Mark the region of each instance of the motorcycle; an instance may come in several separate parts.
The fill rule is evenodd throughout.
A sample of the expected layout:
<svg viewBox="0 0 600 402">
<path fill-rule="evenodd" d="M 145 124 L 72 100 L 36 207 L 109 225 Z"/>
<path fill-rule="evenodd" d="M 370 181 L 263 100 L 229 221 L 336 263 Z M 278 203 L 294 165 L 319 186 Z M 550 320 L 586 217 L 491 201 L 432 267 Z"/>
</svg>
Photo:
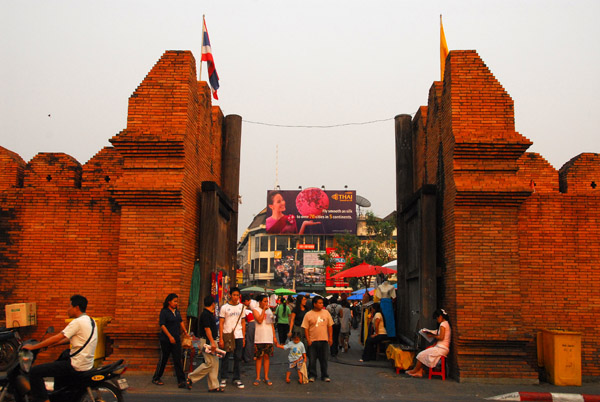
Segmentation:
<svg viewBox="0 0 600 402">
<path fill-rule="evenodd" d="M 128 387 L 127 380 L 120 376 L 127 370 L 122 359 L 111 364 L 83 372 L 79 372 L 71 378 L 61 380 L 57 388 L 54 383 L 48 388 L 49 383 L 47 380 L 46 385 L 49 390 L 49 398 L 51 402 L 123 402 L 123 393 Z M 32 366 L 37 356 L 38 350 L 31 351 L 23 348 L 24 345 L 38 343 L 34 340 L 28 340 L 18 346 L 18 359 L 12 363 L 5 372 L 0 372 L 0 402 L 29 402 L 31 398 L 29 393 L 31 389 L 28 376 Z M 54 332 L 51 326 L 44 335 Z"/>
<path fill-rule="evenodd" d="M 8 329 L 0 326 L 0 372 L 4 372 L 16 361 L 19 347 L 21 343 L 21 339 L 18 332 L 13 329 Z"/>
</svg>

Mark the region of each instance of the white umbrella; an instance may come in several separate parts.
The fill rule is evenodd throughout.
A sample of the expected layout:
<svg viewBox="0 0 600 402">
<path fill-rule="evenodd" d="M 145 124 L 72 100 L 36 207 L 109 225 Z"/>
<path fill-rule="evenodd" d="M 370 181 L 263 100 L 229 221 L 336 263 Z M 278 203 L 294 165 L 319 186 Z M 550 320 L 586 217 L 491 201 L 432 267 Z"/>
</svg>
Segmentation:
<svg viewBox="0 0 600 402">
<path fill-rule="evenodd" d="M 397 270 L 397 260 L 393 260 L 383 265 L 383 267 L 390 268 L 396 270 Z"/>
</svg>

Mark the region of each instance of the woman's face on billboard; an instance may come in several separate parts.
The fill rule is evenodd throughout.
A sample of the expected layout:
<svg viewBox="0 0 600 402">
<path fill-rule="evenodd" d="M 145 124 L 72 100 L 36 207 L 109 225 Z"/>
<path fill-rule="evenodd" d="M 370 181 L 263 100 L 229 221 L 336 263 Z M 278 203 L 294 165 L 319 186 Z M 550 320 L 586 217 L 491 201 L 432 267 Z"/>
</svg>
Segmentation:
<svg viewBox="0 0 600 402">
<path fill-rule="evenodd" d="M 273 198 L 273 202 L 270 206 L 271 210 L 272 209 L 273 213 L 283 213 L 285 210 L 285 201 L 282 196 L 281 194 L 276 194 Z"/>
</svg>

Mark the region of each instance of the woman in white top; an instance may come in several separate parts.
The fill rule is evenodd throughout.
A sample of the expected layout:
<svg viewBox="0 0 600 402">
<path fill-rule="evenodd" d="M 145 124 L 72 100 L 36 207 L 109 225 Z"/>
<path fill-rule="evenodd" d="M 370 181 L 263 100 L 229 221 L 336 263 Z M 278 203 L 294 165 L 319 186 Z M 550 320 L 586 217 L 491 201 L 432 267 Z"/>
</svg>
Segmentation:
<svg viewBox="0 0 600 402">
<path fill-rule="evenodd" d="M 255 351 L 254 356 L 256 363 L 256 379 L 253 384 L 257 386 L 261 383 L 260 374 L 264 361 L 264 382 L 269 386 L 273 384 L 269 378 L 270 358 L 273 354 L 274 349 L 273 344 L 278 345 L 275 335 L 274 320 L 274 316 L 272 312 L 269 308 L 269 300 L 267 295 L 259 295 L 257 299 L 259 306 L 252 310 L 255 321 Z"/>
<path fill-rule="evenodd" d="M 436 319 L 439 324 L 438 334 L 428 333 L 437 340 L 435 345 L 421 352 L 417 356 L 417 362 L 415 366 L 412 370 L 406 371 L 407 374 L 414 377 L 423 377 L 424 366 L 431 368 L 435 367 L 438 363 L 442 356 L 447 356 L 449 352 L 451 333 L 450 326 L 448 320 L 449 316 L 444 309 L 438 309 L 433 314 L 433 318 Z"/>
<path fill-rule="evenodd" d="M 385 319 L 382 313 L 380 303 L 374 303 L 371 307 L 371 311 L 373 315 L 371 322 L 373 333 L 366 339 L 362 357 L 359 361 L 362 362 L 364 361 L 375 360 L 376 356 L 376 348 L 379 343 L 388 338 L 387 332 L 385 326 Z"/>
</svg>

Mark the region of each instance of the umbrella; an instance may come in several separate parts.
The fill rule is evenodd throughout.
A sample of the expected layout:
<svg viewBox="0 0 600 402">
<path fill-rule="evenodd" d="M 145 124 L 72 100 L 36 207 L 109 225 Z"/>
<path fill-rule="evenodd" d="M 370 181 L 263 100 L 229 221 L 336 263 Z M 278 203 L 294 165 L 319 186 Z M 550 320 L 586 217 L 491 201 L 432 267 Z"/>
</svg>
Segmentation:
<svg viewBox="0 0 600 402">
<path fill-rule="evenodd" d="M 258 292 L 262 293 L 266 293 L 266 289 L 262 287 L 254 286 L 250 286 L 252 287 L 245 288 L 240 290 L 241 293 L 254 293 Z"/>
<path fill-rule="evenodd" d="M 357 290 L 352 292 L 352 295 L 358 295 L 362 296 L 364 294 L 366 290 L 364 289 L 359 289 Z M 374 288 L 368 288 L 369 293 L 370 292 L 374 290 Z"/>
<path fill-rule="evenodd" d="M 275 294 L 279 296 L 282 295 L 292 295 L 297 294 L 292 290 L 291 290 L 283 288 L 279 288 L 274 291 Z"/>
<path fill-rule="evenodd" d="M 189 297 L 189 302 L 187 310 L 187 316 L 197 318 L 198 316 L 199 306 L 200 280 L 200 266 L 199 261 L 196 261 L 194 265 L 190 290 Z"/>
<path fill-rule="evenodd" d="M 371 265 L 364 262 L 356 266 L 340 272 L 332 277 L 331 279 L 340 279 L 352 277 L 362 277 L 371 276 L 379 274 L 395 274 L 397 271 L 386 267 L 376 266 Z"/>
<path fill-rule="evenodd" d="M 359 294 L 355 294 L 350 296 L 346 299 L 349 300 L 362 300 L 363 296 L 364 295 Z"/>
<path fill-rule="evenodd" d="M 312 297 L 317 296 L 319 295 L 315 293 L 310 293 L 310 294 L 307 292 L 298 292 L 297 294 L 299 295 L 308 296 L 312 298 Z"/>
<path fill-rule="evenodd" d="M 397 271 L 397 260 L 393 260 L 383 265 L 383 267 L 389 268 L 393 269 Z"/>
</svg>

